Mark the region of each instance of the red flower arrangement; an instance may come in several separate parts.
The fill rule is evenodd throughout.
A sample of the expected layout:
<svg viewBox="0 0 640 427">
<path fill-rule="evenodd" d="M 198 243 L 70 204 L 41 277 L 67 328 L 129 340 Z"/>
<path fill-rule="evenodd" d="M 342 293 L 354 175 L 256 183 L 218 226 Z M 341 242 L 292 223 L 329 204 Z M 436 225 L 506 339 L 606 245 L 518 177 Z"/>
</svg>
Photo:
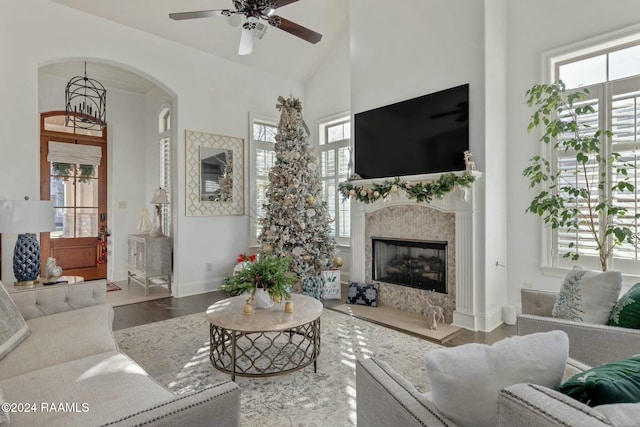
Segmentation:
<svg viewBox="0 0 640 427">
<path fill-rule="evenodd" d="M 255 262 L 256 258 L 256 254 L 247 256 L 246 254 L 239 254 L 237 261 L 237 263 L 248 262 Z"/>
</svg>

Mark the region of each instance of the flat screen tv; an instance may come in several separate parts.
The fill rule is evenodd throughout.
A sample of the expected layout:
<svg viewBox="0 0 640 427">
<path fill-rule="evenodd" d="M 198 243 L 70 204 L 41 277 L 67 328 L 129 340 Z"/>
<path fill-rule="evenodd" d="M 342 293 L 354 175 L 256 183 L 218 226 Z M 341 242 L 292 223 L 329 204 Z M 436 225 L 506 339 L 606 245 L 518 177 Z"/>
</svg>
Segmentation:
<svg viewBox="0 0 640 427">
<path fill-rule="evenodd" d="M 354 129 L 355 173 L 364 179 L 403 176 L 464 170 L 465 166 L 463 155 L 464 151 L 469 149 L 469 116 L 468 112 L 469 84 L 459 86 L 355 114 L 354 119 Z"/>
</svg>

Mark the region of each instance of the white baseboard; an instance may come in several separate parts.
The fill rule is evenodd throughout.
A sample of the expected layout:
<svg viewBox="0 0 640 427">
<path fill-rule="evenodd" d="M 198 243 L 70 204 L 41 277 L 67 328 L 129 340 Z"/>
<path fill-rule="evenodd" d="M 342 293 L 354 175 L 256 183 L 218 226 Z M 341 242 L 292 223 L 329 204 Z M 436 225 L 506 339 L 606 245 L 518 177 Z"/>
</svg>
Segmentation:
<svg viewBox="0 0 640 427">
<path fill-rule="evenodd" d="M 224 278 L 217 278 L 212 280 L 192 282 L 183 282 L 178 285 L 174 284 L 172 287 L 174 297 L 178 298 L 210 292 L 217 290 L 219 286 L 224 282 Z"/>
</svg>

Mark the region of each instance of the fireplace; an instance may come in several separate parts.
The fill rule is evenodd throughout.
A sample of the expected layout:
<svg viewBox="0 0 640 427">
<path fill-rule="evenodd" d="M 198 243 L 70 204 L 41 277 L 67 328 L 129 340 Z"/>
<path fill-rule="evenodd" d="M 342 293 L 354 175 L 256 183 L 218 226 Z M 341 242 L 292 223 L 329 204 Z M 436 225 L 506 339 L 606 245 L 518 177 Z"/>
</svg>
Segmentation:
<svg viewBox="0 0 640 427">
<path fill-rule="evenodd" d="M 479 310 L 485 297 L 485 285 L 482 278 L 486 276 L 483 256 L 478 252 L 479 245 L 476 236 L 484 237 L 479 217 L 484 205 L 480 204 L 484 192 L 477 193 L 475 185 L 468 189 L 457 189 L 441 198 L 435 198 L 427 203 L 420 203 L 408 198 L 400 191 L 390 194 L 385 200 L 372 203 L 351 202 L 351 250 L 350 281 L 364 283 L 379 282 L 378 304 L 417 314 L 425 314 L 425 307 L 430 304 L 444 308 L 446 322 L 473 330 L 490 331 L 501 322 L 501 310 L 485 313 Z M 374 238 L 392 240 L 415 240 L 447 242 L 446 255 L 446 294 L 373 280 L 372 242 Z M 410 183 L 438 179 L 440 173 L 422 176 L 406 178 Z M 367 186 L 383 180 L 353 181 Z M 482 174 L 474 170 L 473 175 L 481 179 Z"/>
<path fill-rule="evenodd" d="M 400 285 L 412 288 L 447 294 L 447 242 L 441 241 L 408 240 L 380 238 L 373 237 L 372 242 L 372 276 L 375 281 Z"/>
</svg>

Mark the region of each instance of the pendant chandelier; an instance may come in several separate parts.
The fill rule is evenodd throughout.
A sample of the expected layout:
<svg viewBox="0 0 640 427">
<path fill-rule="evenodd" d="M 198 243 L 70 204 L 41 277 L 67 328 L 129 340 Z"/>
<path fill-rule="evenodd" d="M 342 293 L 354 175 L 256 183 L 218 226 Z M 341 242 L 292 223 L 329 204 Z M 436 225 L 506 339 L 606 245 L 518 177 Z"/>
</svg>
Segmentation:
<svg viewBox="0 0 640 427">
<path fill-rule="evenodd" d="M 86 66 L 86 60 L 84 63 L 84 76 L 75 76 L 67 83 L 65 94 L 66 125 L 76 128 L 95 130 L 100 130 L 106 127 L 106 90 L 102 84 L 96 80 L 87 77 Z"/>
</svg>

